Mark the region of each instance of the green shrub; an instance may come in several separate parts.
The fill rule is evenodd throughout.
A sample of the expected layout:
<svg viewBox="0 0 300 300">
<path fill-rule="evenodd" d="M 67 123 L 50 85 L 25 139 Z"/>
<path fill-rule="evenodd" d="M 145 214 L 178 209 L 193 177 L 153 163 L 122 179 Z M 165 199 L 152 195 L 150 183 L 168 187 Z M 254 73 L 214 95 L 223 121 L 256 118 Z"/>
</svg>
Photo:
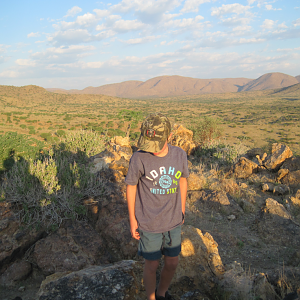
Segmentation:
<svg viewBox="0 0 300 300">
<path fill-rule="evenodd" d="M 140 132 L 131 132 L 129 135 L 130 139 L 135 140 L 137 140 L 139 138 L 140 134 Z"/>
<path fill-rule="evenodd" d="M 66 135 L 66 132 L 64 130 L 60 129 L 58 130 L 57 130 L 56 134 L 60 137 L 62 137 Z"/>
<path fill-rule="evenodd" d="M 83 153 L 87 156 L 91 156 L 96 154 L 99 153 L 104 150 L 105 146 L 105 142 L 103 138 L 98 133 L 88 130 L 78 130 L 76 131 L 67 131 L 65 136 L 61 139 L 61 146 L 62 144 L 66 151 L 67 150 L 73 153 L 77 153 L 78 152 Z"/>
<path fill-rule="evenodd" d="M 223 130 L 220 125 L 220 121 L 216 119 L 209 117 L 204 117 L 200 119 L 192 126 L 189 128 L 193 131 L 193 135 L 195 142 L 203 144 L 211 141 L 220 137 L 221 137 Z"/>
<path fill-rule="evenodd" d="M 0 188 L 0 194 L 2 199 L 12 204 L 21 223 L 28 225 L 39 224 L 49 229 L 54 228 L 58 228 L 63 220 L 68 219 L 76 219 L 84 217 L 87 211 L 82 202 L 85 197 L 90 196 L 103 196 L 106 192 L 106 186 L 102 179 L 91 173 L 89 169 L 89 156 L 101 152 L 104 148 L 104 142 L 102 138 L 93 132 L 89 131 L 67 132 L 65 137 L 61 139 L 59 143 L 54 144 L 48 152 L 35 159 L 15 159 L 14 163 L 8 172 L 5 173 Z"/>
<path fill-rule="evenodd" d="M 111 129 L 111 128 L 107 130 L 107 135 L 111 137 L 116 136 L 120 136 L 125 137 L 126 135 L 127 134 L 123 131 L 119 129 Z"/>
<path fill-rule="evenodd" d="M 232 164 L 236 162 L 241 155 L 245 153 L 249 149 L 245 145 L 241 144 L 232 146 L 220 140 L 216 140 L 209 143 L 203 144 L 195 150 L 194 156 L 196 160 L 200 161 L 206 165 L 209 166 L 213 164 L 217 164 L 221 166 Z"/>
<path fill-rule="evenodd" d="M 122 109 L 117 115 L 118 118 L 127 121 L 131 121 L 133 120 L 137 122 L 142 120 L 144 117 L 144 116 L 143 112 L 139 111 L 135 111 L 126 109 Z"/>
<path fill-rule="evenodd" d="M 0 135 L 0 173 L 11 168 L 15 161 L 21 158 L 26 159 L 32 158 L 33 159 L 38 157 L 41 149 L 45 147 L 44 143 L 35 139 L 31 138 L 26 135 L 20 134 L 15 133 L 17 132 L 8 132 L 3 135 Z"/>
<path fill-rule="evenodd" d="M 40 135 L 43 139 L 47 141 L 51 140 L 51 136 L 52 137 L 51 133 L 41 133 Z"/>
</svg>

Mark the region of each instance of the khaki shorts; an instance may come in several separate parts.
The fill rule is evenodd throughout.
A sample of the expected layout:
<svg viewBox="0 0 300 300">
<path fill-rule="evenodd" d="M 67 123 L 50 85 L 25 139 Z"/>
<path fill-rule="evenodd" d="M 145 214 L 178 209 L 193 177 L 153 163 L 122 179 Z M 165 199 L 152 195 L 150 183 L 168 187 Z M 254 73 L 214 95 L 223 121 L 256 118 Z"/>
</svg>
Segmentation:
<svg viewBox="0 0 300 300">
<path fill-rule="evenodd" d="M 170 231 L 168 231 L 161 233 L 154 233 L 143 231 L 140 229 L 138 229 L 140 236 L 139 244 L 138 249 L 138 255 L 142 256 L 148 260 L 159 260 L 163 255 L 171 257 L 177 257 L 181 251 L 181 224 Z"/>
</svg>

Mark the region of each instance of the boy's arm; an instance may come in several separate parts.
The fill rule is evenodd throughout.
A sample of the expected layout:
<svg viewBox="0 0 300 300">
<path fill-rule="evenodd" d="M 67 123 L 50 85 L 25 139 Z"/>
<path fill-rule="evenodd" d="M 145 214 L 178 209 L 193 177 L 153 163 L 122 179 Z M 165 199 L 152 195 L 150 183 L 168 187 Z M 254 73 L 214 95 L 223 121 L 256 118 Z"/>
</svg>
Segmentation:
<svg viewBox="0 0 300 300">
<path fill-rule="evenodd" d="M 187 193 L 187 178 L 185 178 L 181 177 L 179 181 L 180 191 L 181 195 L 182 211 L 183 215 L 185 215 L 185 209 Z M 183 222 L 184 224 L 184 219 Z"/>
<path fill-rule="evenodd" d="M 140 239 L 140 237 L 138 231 L 137 232 L 138 227 L 138 223 L 135 216 L 135 207 L 136 195 L 137 185 L 127 185 L 126 189 L 126 193 L 128 208 L 130 224 L 130 229 L 132 237 L 138 240 Z"/>
</svg>

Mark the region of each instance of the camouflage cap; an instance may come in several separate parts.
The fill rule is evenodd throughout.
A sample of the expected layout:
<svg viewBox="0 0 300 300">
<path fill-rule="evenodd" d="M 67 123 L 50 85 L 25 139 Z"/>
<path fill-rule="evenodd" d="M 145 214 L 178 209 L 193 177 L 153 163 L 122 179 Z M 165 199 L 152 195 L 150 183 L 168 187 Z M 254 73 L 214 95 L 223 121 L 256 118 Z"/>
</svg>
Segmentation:
<svg viewBox="0 0 300 300">
<path fill-rule="evenodd" d="M 171 130 L 171 125 L 169 119 L 164 115 L 160 113 L 153 113 L 148 116 L 143 122 L 141 128 L 141 134 L 137 144 L 138 148 L 142 150 L 147 152 L 156 153 L 160 152 L 163 148 L 170 134 Z"/>
</svg>

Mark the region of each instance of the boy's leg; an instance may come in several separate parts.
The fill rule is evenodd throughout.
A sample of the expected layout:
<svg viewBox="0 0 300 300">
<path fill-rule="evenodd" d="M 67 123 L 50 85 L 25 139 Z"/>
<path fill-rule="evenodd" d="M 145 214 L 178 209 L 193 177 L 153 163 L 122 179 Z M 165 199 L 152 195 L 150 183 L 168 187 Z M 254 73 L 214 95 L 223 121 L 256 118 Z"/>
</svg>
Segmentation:
<svg viewBox="0 0 300 300">
<path fill-rule="evenodd" d="M 146 290 L 147 298 L 149 300 L 155 300 L 156 277 L 156 271 L 158 267 L 159 263 L 159 260 L 149 260 L 145 259 L 145 262 L 143 275 L 144 285 Z"/>
<path fill-rule="evenodd" d="M 166 292 L 168 289 L 172 279 L 175 273 L 179 260 L 178 256 L 174 257 L 164 256 L 164 264 L 163 268 L 161 272 L 160 281 L 157 290 L 157 294 L 158 296 L 162 296 L 164 297 Z"/>
</svg>

